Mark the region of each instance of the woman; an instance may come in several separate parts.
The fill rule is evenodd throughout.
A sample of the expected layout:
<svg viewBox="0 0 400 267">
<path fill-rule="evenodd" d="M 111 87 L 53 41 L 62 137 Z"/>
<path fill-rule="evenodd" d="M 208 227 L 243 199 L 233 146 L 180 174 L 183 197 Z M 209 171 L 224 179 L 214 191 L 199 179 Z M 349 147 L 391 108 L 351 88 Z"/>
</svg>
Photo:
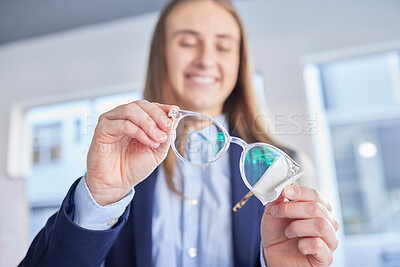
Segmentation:
<svg viewBox="0 0 400 267">
<path fill-rule="evenodd" d="M 44 228 L 35 238 L 21 266 L 98 266 L 105 260 L 106 266 L 256 266 L 329 266 L 338 243 L 335 233 L 339 225 L 331 213 L 331 207 L 315 189 L 295 185 L 287 186 L 277 200 L 264 206 L 254 197 L 235 215 L 230 209 L 247 191 L 240 177 L 238 167 L 239 149 L 232 146 L 229 155 L 225 155 L 207 169 L 189 167 L 176 160 L 172 153 L 168 153 L 171 122 L 167 115 L 173 104 L 185 109 L 199 112 L 214 117 L 236 134 L 248 142 L 261 141 L 276 145 L 296 156 L 268 135 L 265 126 L 255 119 L 258 112 L 252 88 L 246 41 L 242 24 L 232 6 L 225 0 L 183 0 L 170 2 L 163 11 L 156 27 L 151 48 L 145 94 L 146 99 L 120 106 L 100 116 L 87 159 L 87 173 L 85 177 L 76 181 L 68 193 L 59 212 L 51 217 Z"/>
</svg>

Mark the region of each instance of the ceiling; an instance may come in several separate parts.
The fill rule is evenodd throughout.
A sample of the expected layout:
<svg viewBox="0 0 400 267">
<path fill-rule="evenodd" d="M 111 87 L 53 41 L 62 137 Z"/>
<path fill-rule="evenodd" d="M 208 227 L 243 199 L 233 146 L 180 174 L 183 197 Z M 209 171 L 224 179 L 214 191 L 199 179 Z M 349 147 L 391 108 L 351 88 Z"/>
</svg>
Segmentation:
<svg viewBox="0 0 400 267">
<path fill-rule="evenodd" d="M 104 22 L 149 12 L 159 11 L 168 0 L 0 0 L 0 45 L 29 38 L 67 30 L 87 25 Z"/>
</svg>

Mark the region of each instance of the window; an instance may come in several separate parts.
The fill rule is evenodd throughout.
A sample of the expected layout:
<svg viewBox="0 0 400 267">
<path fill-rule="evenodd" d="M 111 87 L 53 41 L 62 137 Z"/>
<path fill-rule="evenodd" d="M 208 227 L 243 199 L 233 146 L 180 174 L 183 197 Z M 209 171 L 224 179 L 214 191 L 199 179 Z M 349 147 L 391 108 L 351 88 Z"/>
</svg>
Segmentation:
<svg viewBox="0 0 400 267">
<path fill-rule="evenodd" d="M 141 98 L 141 92 L 132 92 L 95 98 L 42 106 L 32 108 L 27 111 L 27 119 L 31 134 L 31 150 L 32 156 L 30 172 L 27 177 L 27 195 L 31 211 L 30 217 L 31 239 L 33 239 L 37 233 L 45 224 L 50 215 L 57 211 L 71 184 L 84 174 L 86 166 L 86 157 L 97 121 L 99 115 L 115 107 Z"/>
<path fill-rule="evenodd" d="M 323 90 L 326 110 L 332 115 L 345 113 L 381 111 L 391 108 L 399 107 L 400 101 L 400 81 L 399 77 L 400 73 L 399 52 L 391 52 L 389 53 L 377 54 L 345 59 L 327 63 L 320 65 L 323 85 Z"/>
<path fill-rule="evenodd" d="M 256 94 L 261 101 L 262 104 L 266 104 L 266 98 L 264 82 L 264 78 L 260 72 L 255 72 L 253 76 L 253 81 L 254 89 L 256 92 Z"/>
<path fill-rule="evenodd" d="M 346 236 L 344 247 L 348 266 L 392 266 L 400 256 L 400 167 L 398 169 L 400 145 L 400 57 L 399 51 L 386 52 L 314 63 L 306 66 L 304 74 L 306 86 L 308 90 L 310 106 L 319 106 L 313 102 L 322 101 L 318 111 L 326 118 L 318 123 L 326 125 L 326 141 L 332 149 L 342 216 L 344 232 Z M 325 147 L 320 146 L 321 154 L 331 150 Z"/>
<path fill-rule="evenodd" d="M 342 204 L 342 212 L 345 234 L 349 235 L 371 233 L 394 232 L 400 232 L 400 170 L 395 162 L 399 160 L 400 142 L 400 119 L 389 119 L 348 125 L 336 125 L 331 127 L 332 140 L 336 166 L 340 196 Z"/>
<path fill-rule="evenodd" d="M 391 157 L 397 158 L 395 148 L 400 146 L 400 141 L 396 135 L 400 133 L 400 117 L 392 119 L 391 109 L 400 108 L 400 76 L 399 53 L 392 52 L 346 59 L 327 63 L 320 65 L 326 111 L 330 122 L 331 132 L 342 210 L 345 234 L 349 235 L 353 234 L 374 233 L 400 231 L 400 224 L 393 219 L 399 217 L 400 213 L 395 207 L 396 203 L 400 203 L 399 199 L 395 199 L 400 189 L 400 169 L 395 169 L 389 163 L 394 163 Z M 379 119 L 369 115 L 379 111 L 382 115 Z"/>
<path fill-rule="evenodd" d="M 82 139 L 82 119 L 79 117 L 78 116 L 75 120 L 75 138 L 76 142 L 80 142 Z"/>
<path fill-rule="evenodd" d="M 59 123 L 55 123 L 44 125 L 35 125 L 33 132 L 33 165 L 51 163 L 55 162 L 61 158 L 61 140 L 60 136 L 61 128 L 61 123 L 57 122 Z"/>
</svg>

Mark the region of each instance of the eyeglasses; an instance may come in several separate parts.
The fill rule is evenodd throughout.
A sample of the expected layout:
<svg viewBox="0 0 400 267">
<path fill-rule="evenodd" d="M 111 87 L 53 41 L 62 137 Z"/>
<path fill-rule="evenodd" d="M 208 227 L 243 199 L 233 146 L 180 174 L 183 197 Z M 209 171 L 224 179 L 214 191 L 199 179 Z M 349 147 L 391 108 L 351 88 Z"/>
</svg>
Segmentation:
<svg viewBox="0 0 400 267">
<path fill-rule="evenodd" d="M 243 148 L 240 159 L 240 172 L 243 181 L 250 191 L 245 195 L 243 199 L 236 204 L 233 209 L 236 212 L 244 205 L 253 194 L 265 205 L 267 203 L 277 199 L 285 186 L 292 183 L 296 180 L 304 173 L 299 165 L 284 152 L 278 148 L 269 144 L 263 143 L 254 143 L 248 144 L 243 140 L 237 137 L 230 136 L 228 132 L 220 123 L 209 117 L 199 113 L 183 110 L 171 109 L 167 116 L 173 119 L 173 125 L 171 133 L 171 145 L 174 152 L 178 158 L 190 164 L 197 166 L 206 166 L 211 164 L 220 158 L 228 149 L 231 143 L 235 143 Z"/>
</svg>

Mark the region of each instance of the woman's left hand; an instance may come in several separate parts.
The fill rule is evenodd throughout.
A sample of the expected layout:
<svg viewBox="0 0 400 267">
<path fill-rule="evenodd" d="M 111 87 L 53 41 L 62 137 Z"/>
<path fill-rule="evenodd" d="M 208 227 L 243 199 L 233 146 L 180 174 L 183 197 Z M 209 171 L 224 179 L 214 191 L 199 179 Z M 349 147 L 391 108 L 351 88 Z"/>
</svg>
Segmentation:
<svg viewBox="0 0 400 267">
<path fill-rule="evenodd" d="M 333 217 L 331 205 L 314 189 L 308 187 L 293 185 L 285 186 L 285 188 L 281 195 L 277 200 L 266 205 L 261 224 L 261 233 L 264 256 L 268 267 L 280 266 L 311 266 L 315 267 L 328 266 L 333 262 L 333 253 L 338 245 L 338 240 L 336 234 L 339 227 L 338 221 Z M 289 199 L 293 201 L 283 201 Z"/>
</svg>

